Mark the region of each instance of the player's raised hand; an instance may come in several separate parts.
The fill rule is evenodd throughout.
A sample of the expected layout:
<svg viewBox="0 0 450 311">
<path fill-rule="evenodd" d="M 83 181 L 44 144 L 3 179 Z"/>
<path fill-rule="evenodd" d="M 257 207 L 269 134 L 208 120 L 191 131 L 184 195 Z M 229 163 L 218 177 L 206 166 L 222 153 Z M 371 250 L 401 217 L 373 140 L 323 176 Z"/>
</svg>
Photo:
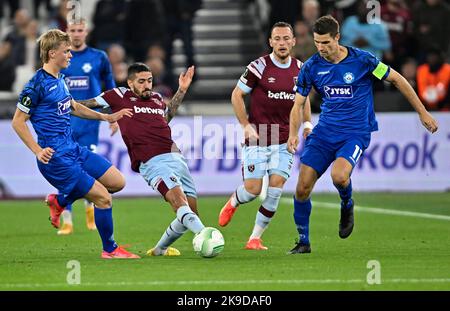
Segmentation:
<svg viewBox="0 0 450 311">
<path fill-rule="evenodd" d="M 118 111 L 118 112 L 107 115 L 105 121 L 107 121 L 110 123 L 116 122 L 117 121 L 123 118 L 124 116 L 131 117 L 133 116 L 133 110 L 129 108 L 125 108 Z"/>
<path fill-rule="evenodd" d="M 299 143 L 299 139 L 298 135 L 294 136 L 289 136 L 287 144 L 287 148 L 290 153 L 295 154 L 296 151 Z"/>
<path fill-rule="evenodd" d="M 117 122 L 111 122 L 113 123 L 109 123 L 109 127 L 111 131 L 110 135 L 111 137 L 116 134 L 119 129 L 119 126 Z"/>
<path fill-rule="evenodd" d="M 190 85 L 192 81 L 194 74 L 195 68 L 196 67 L 192 66 L 188 68 L 186 72 L 182 72 L 179 77 L 179 87 L 181 91 L 186 92 Z"/>
<path fill-rule="evenodd" d="M 48 147 L 45 147 L 47 148 L 43 148 L 40 152 L 39 151 L 36 155 L 37 158 L 41 163 L 48 164 L 54 153 L 54 151 L 52 148 Z"/>
<path fill-rule="evenodd" d="M 420 114 L 419 115 L 422 124 L 429 132 L 433 133 L 437 131 L 438 130 L 438 126 L 437 122 L 428 111 L 426 111 Z"/>
</svg>

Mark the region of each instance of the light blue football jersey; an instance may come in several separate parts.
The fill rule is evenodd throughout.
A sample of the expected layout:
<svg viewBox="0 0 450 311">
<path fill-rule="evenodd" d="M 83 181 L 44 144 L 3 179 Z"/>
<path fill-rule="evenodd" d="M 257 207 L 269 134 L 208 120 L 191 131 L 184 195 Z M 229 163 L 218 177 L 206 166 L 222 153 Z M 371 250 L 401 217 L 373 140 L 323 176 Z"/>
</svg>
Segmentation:
<svg viewBox="0 0 450 311">
<path fill-rule="evenodd" d="M 347 57 L 337 64 L 330 63 L 317 53 L 305 62 L 299 73 L 295 91 L 304 96 L 308 95 L 312 87 L 321 95 L 323 101 L 321 105 L 321 112 L 318 123 L 314 130 L 318 134 L 325 139 L 331 141 L 356 134 L 368 134 L 379 129 L 375 118 L 372 87 L 375 78 L 382 80 L 389 75 L 390 67 L 384 64 L 371 53 L 352 47 L 345 47 L 349 50 Z"/>
</svg>

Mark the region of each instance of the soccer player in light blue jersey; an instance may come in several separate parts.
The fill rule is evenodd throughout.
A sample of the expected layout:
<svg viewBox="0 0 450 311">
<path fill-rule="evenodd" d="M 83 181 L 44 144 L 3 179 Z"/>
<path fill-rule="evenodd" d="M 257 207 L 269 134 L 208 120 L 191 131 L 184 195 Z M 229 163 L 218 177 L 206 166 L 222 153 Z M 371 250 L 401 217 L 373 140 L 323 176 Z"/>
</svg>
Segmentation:
<svg viewBox="0 0 450 311">
<path fill-rule="evenodd" d="M 289 254 L 311 253 L 309 234 L 309 218 L 312 209 L 310 195 L 316 182 L 332 163 L 331 177 L 341 199 L 341 208 L 339 228 L 339 237 L 345 239 L 351 234 L 354 224 L 351 175 L 353 169 L 370 142 L 371 132 L 379 130 L 374 112 L 372 87 L 374 79 L 385 80 L 394 84 L 418 113 L 421 123 L 429 132 L 434 133 L 438 128 L 437 122 L 427 111 L 412 88 L 403 76 L 379 60 L 371 53 L 356 48 L 339 45 L 339 24 L 332 16 L 323 16 L 316 21 L 313 28 L 315 44 L 318 52 L 305 62 L 299 73 L 295 101 L 290 117 L 290 132 L 287 146 L 291 152 L 295 152 L 299 142 L 298 133 L 307 96 L 312 87 L 321 95 L 323 101 L 318 123 L 306 139 L 301 159 L 300 173 L 294 198 L 294 218 L 300 238 Z"/>
<path fill-rule="evenodd" d="M 85 19 L 80 19 L 73 19 L 68 21 L 67 32 L 70 37 L 72 44 L 72 58 L 69 67 L 62 70 L 61 73 L 64 74 L 66 83 L 74 100 L 84 100 L 96 97 L 102 92 L 102 83 L 107 91 L 112 89 L 116 86 L 113 78 L 111 65 L 105 52 L 86 45 L 86 38 L 88 34 L 87 23 Z M 88 120 L 71 115 L 71 123 L 73 135 L 75 140 L 80 146 L 84 146 L 95 153 L 98 145 L 99 128 L 100 122 L 97 120 Z M 72 204 L 68 204 L 62 214 L 63 224 L 56 234 L 61 235 L 67 235 L 73 233 L 72 210 Z M 85 199 L 86 217 L 86 225 L 89 230 L 95 230 L 94 209 L 93 203 Z"/>
<path fill-rule="evenodd" d="M 59 195 L 53 194 L 47 196 L 47 203 L 50 209 L 50 219 L 53 226 L 59 229 L 60 223 L 60 216 L 65 207 L 80 198 L 84 197 L 95 204 L 95 222 L 104 247 L 100 257 L 105 259 L 118 258 L 140 258 L 116 244 L 113 233 L 112 204 L 111 193 L 119 191 L 125 186 L 125 180 L 122 174 L 107 160 L 75 142 L 70 125 L 70 113 L 83 118 L 107 121 L 112 123 L 126 116 L 130 118 L 133 114 L 131 109 L 123 109 L 110 115 L 100 113 L 85 107 L 77 102 L 71 97 L 63 76 L 60 72 L 62 68 L 67 68 L 72 56 L 70 51 L 71 45 L 70 37 L 65 33 L 56 29 L 52 29 L 43 34 L 39 39 L 40 53 L 43 65 L 25 86 L 20 95 L 15 114 L 12 121 L 12 126 L 27 147 L 36 155 L 38 168 L 47 181 L 59 191 Z M 37 143 L 34 139 L 26 123 L 29 119 L 37 135 Z"/>
</svg>

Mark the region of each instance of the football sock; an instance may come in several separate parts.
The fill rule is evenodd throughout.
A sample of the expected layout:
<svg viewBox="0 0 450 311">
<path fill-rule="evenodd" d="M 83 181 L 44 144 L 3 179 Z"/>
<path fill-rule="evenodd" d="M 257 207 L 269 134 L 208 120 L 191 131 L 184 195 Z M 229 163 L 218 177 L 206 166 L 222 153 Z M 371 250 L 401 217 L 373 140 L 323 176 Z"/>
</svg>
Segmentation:
<svg viewBox="0 0 450 311">
<path fill-rule="evenodd" d="M 71 210 L 67 210 L 67 206 L 66 209 L 63 211 L 61 215 L 63 219 L 63 222 L 64 224 L 68 224 L 72 225 L 72 214 Z"/>
<path fill-rule="evenodd" d="M 103 250 L 110 253 L 115 250 L 118 246 L 114 240 L 113 231 L 112 207 L 106 208 L 107 209 L 102 209 L 95 207 L 94 211 L 95 223 L 103 244 Z"/>
<path fill-rule="evenodd" d="M 299 201 L 294 197 L 294 218 L 296 226 L 297 226 L 297 230 L 299 234 L 300 243 L 305 244 L 310 244 L 309 239 L 309 220 L 311 212 L 312 207 L 311 203 L 311 199 L 309 198 L 305 201 Z"/>
<path fill-rule="evenodd" d="M 351 178 L 349 184 L 347 187 L 343 188 L 341 188 L 337 186 L 336 187 L 339 193 L 339 195 L 344 204 L 341 206 L 347 207 L 347 204 L 350 199 L 351 199 L 352 195 L 352 187 Z"/>
<path fill-rule="evenodd" d="M 182 224 L 180 222 L 177 218 L 175 218 L 165 231 L 160 239 L 156 245 L 155 251 L 156 255 L 160 255 L 164 253 L 171 244 L 172 244 L 187 231 L 187 228 Z"/>
<path fill-rule="evenodd" d="M 72 204 L 67 204 L 65 208 L 65 211 L 72 212 Z"/>
<path fill-rule="evenodd" d="M 237 189 L 232 196 L 231 200 L 231 204 L 233 207 L 237 207 L 238 205 L 246 203 L 251 201 L 255 199 L 257 195 L 250 193 L 246 190 L 244 185 L 240 185 Z"/>
<path fill-rule="evenodd" d="M 267 195 L 260 208 L 256 216 L 255 225 L 252 233 L 250 239 L 256 238 L 260 238 L 275 213 L 279 203 L 280 197 L 281 199 L 282 189 L 280 188 L 272 187 L 268 187 Z"/>
<path fill-rule="evenodd" d="M 93 206 L 95 205 L 91 202 L 87 200 L 85 200 L 85 208 L 87 209 L 95 207 Z"/>
<path fill-rule="evenodd" d="M 68 202 L 68 196 L 62 194 L 58 194 L 57 196 L 57 200 L 58 204 L 62 207 L 66 207 L 68 205 L 72 203 L 73 202 Z"/>
<path fill-rule="evenodd" d="M 189 206 L 185 205 L 178 208 L 176 212 L 177 218 L 182 225 L 183 225 L 195 234 L 201 231 L 204 227 L 203 223 L 201 221 L 197 215 L 193 212 Z"/>
</svg>

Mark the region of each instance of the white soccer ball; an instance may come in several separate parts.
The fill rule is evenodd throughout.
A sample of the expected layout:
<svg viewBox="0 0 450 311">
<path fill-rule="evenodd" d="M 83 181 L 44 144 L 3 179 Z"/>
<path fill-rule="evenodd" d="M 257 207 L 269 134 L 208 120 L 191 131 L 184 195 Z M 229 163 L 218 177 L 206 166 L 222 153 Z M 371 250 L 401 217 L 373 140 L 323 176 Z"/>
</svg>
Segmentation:
<svg viewBox="0 0 450 311">
<path fill-rule="evenodd" d="M 216 256 L 223 251 L 225 242 L 223 236 L 219 230 L 215 228 L 211 227 L 206 227 L 195 235 L 193 241 L 193 245 L 194 251 L 203 257 L 210 258 Z"/>
</svg>

